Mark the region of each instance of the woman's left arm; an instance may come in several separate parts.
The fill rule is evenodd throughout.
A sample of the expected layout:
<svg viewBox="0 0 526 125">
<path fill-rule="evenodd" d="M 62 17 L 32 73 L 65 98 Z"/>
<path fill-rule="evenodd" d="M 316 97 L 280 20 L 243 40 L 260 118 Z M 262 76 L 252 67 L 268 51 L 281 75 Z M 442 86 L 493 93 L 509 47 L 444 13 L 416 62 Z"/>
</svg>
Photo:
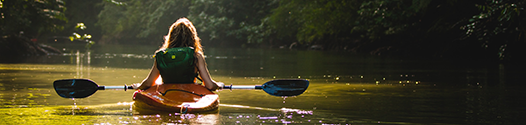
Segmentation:
<svg viewBox="0 0 526 125">
<path fill-rule="evenodd" d="M 200 75 L 204 83 L 206 88 L 213 91 L 218 89 L 222 89 L 222 88 L 224 85 L 225 84 L 221 82 L 217 82 L 213 80 L 212 79 L 206 66 L 206 63 L 203 55 L 201 54 L 203 53 L 198 53 L 196 57 L 197 57 L 197 67 Z"/>
</svg>

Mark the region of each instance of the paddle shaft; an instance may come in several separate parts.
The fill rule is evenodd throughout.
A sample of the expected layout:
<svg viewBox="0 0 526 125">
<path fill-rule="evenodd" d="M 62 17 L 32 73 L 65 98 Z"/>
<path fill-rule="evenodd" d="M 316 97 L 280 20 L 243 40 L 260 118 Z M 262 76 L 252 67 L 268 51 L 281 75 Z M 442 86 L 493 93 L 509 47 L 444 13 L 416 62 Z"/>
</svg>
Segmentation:
<svg viewBox="0 0 526 125">
<path fill-rule="evenodd" d="M 98 86 L 98 90 L 114 89 L 124 89 L 125 91 L 129 89 L 133 89 L 133 87 L 132 86 L 128 86 L 124 85 L 125 86 Z"/>
<path fill-rule="evenodd" d="M 224 86 L 223 89 L 261 89 L 264 88 L 260 85 L 251 86 L 249 85 L 237 85 L 235 86 L 232 85 L 228 86 Z M 124 85 L 125 86 L 98 86 L 98 90 L 116 89 L 122 89 L 126 90 L 129 89 L 133 89 L 133 87 L 132 86 L 128 86 Z"/>
<path fill-rule="evenodd" d="M 254 86 L 246 85 L 238 85 L 234 86 L 232 85 L 228 86 L 226 85 L 222 88 L 225 89 L 231 89 L 229 90 L 236 89 L 263 89 L 263 86 L 259 85 Z"/>
</svg>

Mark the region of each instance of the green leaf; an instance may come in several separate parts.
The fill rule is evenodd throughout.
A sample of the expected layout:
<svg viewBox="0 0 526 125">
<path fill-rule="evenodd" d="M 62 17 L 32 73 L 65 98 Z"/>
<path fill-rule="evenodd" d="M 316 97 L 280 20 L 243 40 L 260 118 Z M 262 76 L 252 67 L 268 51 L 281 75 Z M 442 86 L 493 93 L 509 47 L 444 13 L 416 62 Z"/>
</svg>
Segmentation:
<svg viewBox="0 0 526 125">
<path fill-rule="evenodd" d="M 84 39 L 91 39 L 93 37 L 89 34 L 83 34 L 85 35 L 81 38 Z"/>
<path fill-rule="evenodd" d="M 86 25 L 85 27 L 84 23 L 77 23 L 77 26 L 74 28 L 79 29 L 83 30 L 86 29 Z"/>
</svg>

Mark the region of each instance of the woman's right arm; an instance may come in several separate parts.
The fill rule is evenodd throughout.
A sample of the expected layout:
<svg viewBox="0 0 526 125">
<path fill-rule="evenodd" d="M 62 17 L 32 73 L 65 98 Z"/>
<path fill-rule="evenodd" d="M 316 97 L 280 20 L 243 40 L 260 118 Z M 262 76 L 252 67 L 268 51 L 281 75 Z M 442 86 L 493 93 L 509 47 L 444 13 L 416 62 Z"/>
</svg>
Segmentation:
<svg viewBox="0 0 526 125">
<path fill-rule="evenodd" d="M 141 85 L 137 89 L 144 90 L 152 86 L 159 77 L 160 75 L 159 71 L 156 66 L 156 62 L 154 59 L 154 62 L 150 72 L 148 76 L 143 80 Z"/>
</svg>

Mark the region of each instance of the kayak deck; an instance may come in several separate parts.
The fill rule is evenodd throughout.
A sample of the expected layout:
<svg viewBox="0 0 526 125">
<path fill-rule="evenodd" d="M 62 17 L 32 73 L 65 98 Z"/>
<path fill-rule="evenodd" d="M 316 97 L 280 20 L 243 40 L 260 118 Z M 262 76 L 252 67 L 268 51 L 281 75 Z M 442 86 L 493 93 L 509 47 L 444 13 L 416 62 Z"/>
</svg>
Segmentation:
<svg viewBox="0 0 526 125">
<path fill-rule="evenodd" d="M 134 93 L 133 100 L 135 101 L 134 106 L 137 109 L 172 112 L 187 113 L 209 112 L 217 110 L 219 106 L 219 96 L 204 87 L 205 86 L 194 84 L 163 84 L 153 86 L 143 91 L 137 91 Z"/>
</svg>

